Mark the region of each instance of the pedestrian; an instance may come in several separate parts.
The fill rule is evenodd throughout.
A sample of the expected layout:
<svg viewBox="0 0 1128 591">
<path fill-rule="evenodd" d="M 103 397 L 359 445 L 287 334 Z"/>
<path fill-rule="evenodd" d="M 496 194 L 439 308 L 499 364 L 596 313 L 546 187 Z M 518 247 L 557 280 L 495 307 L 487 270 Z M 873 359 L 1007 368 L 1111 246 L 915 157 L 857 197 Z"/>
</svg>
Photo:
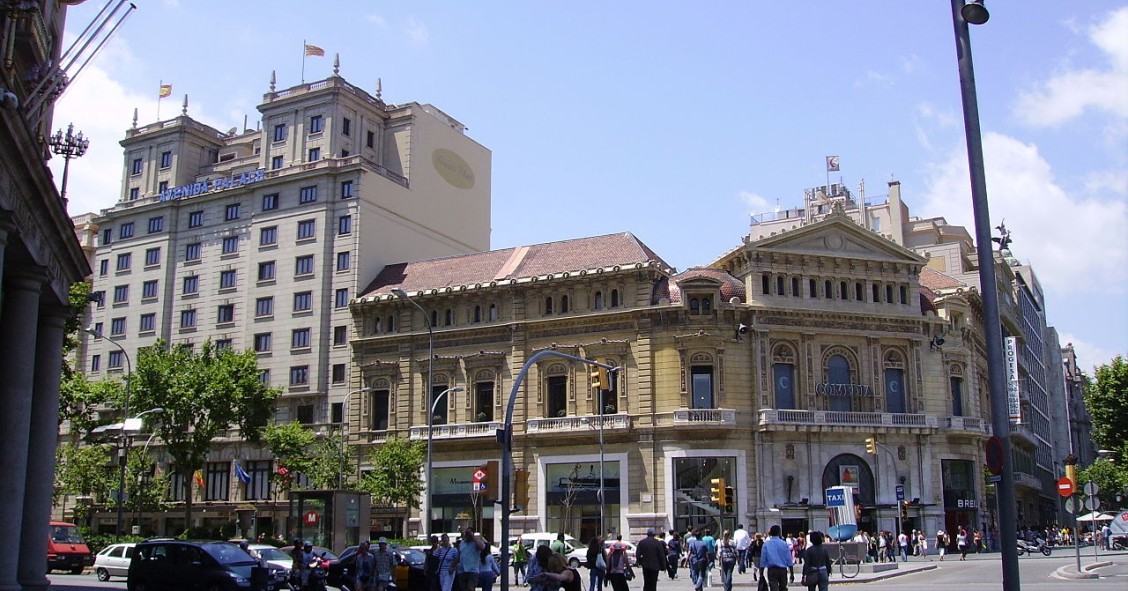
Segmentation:
<svg viewBox="0 0 1128 591">
<path fill-rule="evenodd" d="M 563 532 L 558 532 L 556 539 L 551 542 L 549 547 L 553 552 L 563 556 L 567 553 L 566 548 L 565 537 Z"/>
<path fill-rule="evenodd" d="M 923 530 L 918 532 L 917 537 L 917 546 L 920 556 L 927 559 L 927 560 L 932 561 L 928 556 L 928 545 L 927 538 Z"/>
<path fill-rule="evenodd" d="M 589 541 L 586 556 L 586 565 L 589 570 L 589 590 L 593 591 L 597 591 L 601 588 L 606 577 L 607 565 L 607 558 L 602 537 L 598 536 L 595 536 Z"/>
<path fill-rule="evenodd" d="M 732 534 L 727 530 L 722 533 L 722 538 L 717 551 L 717 560 L 720 567 L 722 578 L 722 583 L 724 591 L 732 591 L 733 577 L 734 570 L 738 561 L 738 554 L 735 544 L 732 539 Z"/>
<path fill-rule="evenodd" d="M 488 547 L 481 551 L 482 565 L 479 571 L 478 584 L 483 591 L 491 591 L 494 583 L 500 573 L 500 568 L 496 560 Z"/>
<path fill-rule="evenodd" d="M 1103 538 L 1106 551 L 1112 551 L 1112 535 L 1111 528 L 1107 520 L 1101 529 L 1102 538 Z"/>
<path fill-rule="evenodd" d="M 737 570 L 739 574 L 745 574 L 748 562 L 748 553 L 751 542 L 751 537 L 742 524 L 738 524 L 736 529 L 733 533 L 733 541 L 735 545 L 737 553 Z"/>
<path fill-rule="evenodd" d="M 370 551 L 370 542 L 367 540 L 361 542 L 357 550 L 355 562 L 355 572 L 356 574 L 355 585 L 358 591 L 364 591 L 374 587 L 374 577 L 375 569 L 374 558 Z"/>
<path fill-rule="evenodd" d="M 683 538 L 683 553 L 681 559 L 681 567 L 690 568 L 691 576 L 691 580 L 693 577 L 693 572 L 689 564 L 689 548 L 691 543 L 697 538 L 695 530 L 689 529 L 691 530 L 687 530 Z"/>
<path fill-rule="evenodd" d="M 789 571 L 793 563 L 792 558 L 785 541 L 780 538 L 781 530 L 780 525 L 772 525 L 769 530 L 769 538 L 764 544 L 761 556 L 761 565 L 765 568 L 769 591 L 786 591 Z"/>
<path fill-rule="evenodd" d="M 452 591 L 454 587 L 455 577 L 459 562 L 459 550 L 452 546 L 448 534 L 445 533 L 440 536 L 440 546 L 438 550 L 439 558 L 438 571 L 439 577 L 440 591 Z"/>
<path fill-rule="evenodd" d="M 708 565 L 708 545 L 703 539 L 699 538 L 695 536 L 689 543 L 687 551 L 688 564 L 691 571 L 691 578 L 694 584 L 696 591 L 701 591 L 705 584 L 706 576 L 705 571 Z"/>
<path fill-rule="evenodd" d="M 612 587 L 613 591 L 629 591 L 628 584 L 628 577 L 633 578 L 633 572 L 630 565 L 629 558 L 626 553 L 626 545 L 616 542 L 611 545 L 608 557 L 608 567 L 607 578 Z"/>
<path fill-rule="evenodd" d="M 528 551 L 523 542 L 522 538 L 519 536 L 512 548 L 511 552 L 514 575 L 514 585 L 518 584 L 526 586 L 529 585 L 525 579 L 526 575 L 526 566 L 528 562 Z"/>
<path fill-rule="evenodd" d="M 374 568 L 372 577 L 364 588 L 364 591 L 385 591 L 391 584 L 393 580 L 393 573 L 396 562 L 396 556 L 388 547 L 388 540 L 384 537 L 379 537 L 377 544 L 377 549 L 371 553 Z"/>
<path fill-rule="evenodd" d="M 763 575 L 761 564 L 761 557 L 764 540 L 761 533 L 757 532 L 754 537 L 749 552 L 751 556 L 751 561 L 753 569 L 753 580 L 758 581 Z"/>
<path fill-rule="evenodd" d="M 579 574 L 575 569 L 568 567 L 563 555 L 552 552 L 550 547 L 541 546 L 536 553 L 536 561 L 538 565 L 538 573 L 530 576 L 530 580 L 534 582 L 534 587 L 538 587 L 544 591 L 559 589 L 563 591 L 581 591 L 582 585 Z M 548 552 L 541 552 L 540 548 L 545 548 Z"/>
<path fill-rule="evenodd" d="M 667 572 L 669 580 L 676 580 L 681 556 L 681 545 L 680 534 L 675 530 L 670 530 L 669 534 L 670 538 L 667 543 Z"/>
<path fill-rule="evenodd" d="M 940 561 L 944 561 L 948 539 L 945 530 L 938 530 L 936 538 L 936 546 L 937 552 Z"/>
<path fill-rule="evenodd" d="M 707 563 L 705 573 L 706 580 L 705 587 L 712 587 L 712 571 L 715 565 L 716 555 L 716 539 L 712 536 L 710 528 L 705 528 L 702 540 L 706 545 L 707 549 Z"/>
<path fill-rule="evenodd" d="M 477 534 L 471 526 L 467 526 L 462 533 L 458 549 L 458 572 L 456 578 L 457 590 L 462 591 L 475 591 L 478 585 L 478 579 L 483 560 L 482 556 L 483 550 L 488 552 L 488 548 L 481 536 Z"/>
<path fill-rule="evenodd" d="M 907 558 L 909 553 L 909 549 L 910 545 L 908 535 L 902 530 L 898 535 L 898 544 L 902 562 L 907 562 Z"/>
<path fill-rule="evenodd" d="M 823 544 L 824 538 L 821 532 L 815 531 L 810 534 L 811 543 L 806 552 L 801 581 L 806 583 L 808 591 L 828 591 L 829 579 L 833 562 Z"/>
<path fill-rule="evenodd" d="M 968 552 L 968 535 L 966 530 L 963 525 L 959 526 L 956 540 L 958 549 L 960 553 L 960 560 L 962 561 L 966 560 L 966 556 Z"/>
<path fill-rule="evenodd" d="M 428 591 L 441 591 L 440 576 L 440 559 L 439 555 L 440 543 L 438 536 L 431 535 L 428 540 L 430 544 L 430 548 L 425 551 L 425 555 L 424 572 L 427 578 L 427 587 Z"/>
<path fill-rule="evenodd" d="M 667 563 L 666 551 L 661 542 L 655 537 L 656 533 L 653 528 L 649 528 L 646 533 L 646 537 L 639 541 L 636 547 L 636 561 L 643 573 L 643 591 L 657 591 L 657 584 L 659 572 L 666 569 Z"/>
</svg>

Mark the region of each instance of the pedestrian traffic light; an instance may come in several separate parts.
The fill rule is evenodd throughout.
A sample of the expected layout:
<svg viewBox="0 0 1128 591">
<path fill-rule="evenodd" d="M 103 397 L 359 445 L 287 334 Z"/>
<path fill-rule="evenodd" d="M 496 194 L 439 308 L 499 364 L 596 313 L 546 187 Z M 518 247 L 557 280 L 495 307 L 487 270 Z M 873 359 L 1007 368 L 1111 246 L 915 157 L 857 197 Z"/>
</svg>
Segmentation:
<svg viewBox="0 0 1128 591">
<path fill-rule="evenodd" d="M 735 506 L 735 494 L 734 487 L 730 485 L 723 487 L 724 495 L 723 499 L 724 511 L 726 513 L 733 513 Z"/>
<path fill-rule="evenodd" d="M 610 389 L 608 369 L 598 366 L 593 366 L 591 373 L 592 383 L 592 387 L 601 391 L 611 390 Z M 594 359 L 598 363 L 606 363 L 605 359 Z"/>
<path fill-rule="evenodd" d="M 710 501 L 723 507 L 726 484 L 725 478 L 711 478 Z"/>
<path fill-rule="evenodd" d="M 877 455 L 877 443 L 875 437 L 870 437 L 865 439 L 866 445 L 866 453 Z"/>
</svg>

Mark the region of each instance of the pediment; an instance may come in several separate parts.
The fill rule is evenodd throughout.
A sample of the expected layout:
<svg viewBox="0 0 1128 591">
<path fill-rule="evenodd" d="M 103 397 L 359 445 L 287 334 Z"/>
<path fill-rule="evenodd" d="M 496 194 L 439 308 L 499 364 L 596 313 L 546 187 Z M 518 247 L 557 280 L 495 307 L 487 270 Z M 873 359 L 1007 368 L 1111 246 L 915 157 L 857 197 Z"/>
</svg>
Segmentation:
<svg viewBox="0 0 1128 591">
<path fill-rule="evenodd" d="M 748 245 L 749 250 L 755 251 L 779 253 L 790 253 L 807 256 L 828 257 L 883 261 L 922 265 L 926 262 L 921 256 L 900 246 L 881 236 L 861 228 L 851 221 L 846 220 L 831 219 L 763 239 Z"/>
</svg>

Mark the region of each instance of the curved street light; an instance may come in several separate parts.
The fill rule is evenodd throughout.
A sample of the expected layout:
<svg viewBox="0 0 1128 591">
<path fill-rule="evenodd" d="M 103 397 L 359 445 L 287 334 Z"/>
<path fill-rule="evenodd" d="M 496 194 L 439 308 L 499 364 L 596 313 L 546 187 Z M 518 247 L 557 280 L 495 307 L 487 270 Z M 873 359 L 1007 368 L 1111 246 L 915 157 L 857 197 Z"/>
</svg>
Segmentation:
<svg viewBox="0 0 1128 591">
<path fill-rule="evenodd" d="M 427 530 L 429 533 L 432 516 L 433 502 L 432 494 L 433 492 L 432 482 L 433 464 L 433 433 L 434 418 L 437 408 L 439 402 L 445 398 L 452 392 L 460 392 L 466 389 L 462 386 L 456 386 L 447 389 L 435 396 L 430 408 L 428 420 L 428 427 L 426 469 L 426 482 L 427 490 L 425 495 L 426 507 L 425 519 L 427 526 Z"/>
<path fill-rule="evenodd" d="M 428 332 L 428 361 L 426 390 L 431 398 L 434 394 L 432 385 L 434 352 L 434 338 L 433 327 L 427 311 L 410 297 L 404 289 L 397 288 L 390 290 L 397 298 L 406 302 L 418 309 L 422 313 Z M 425 497 L 423 532 L 424 539 L 429 539 L 431 532 L 431 514 L 432 510 L 430 489 L 431 485 L 430 474 L 431 461 L 433 450 L 432 432 L 433 428 L 433 411 L 428 414 L 428 438 L 427 447 L 428 469 L 426 474 L 428 491 Z M 437 398 L 436 396 L 432 401 L 432 406 Z"/>
<path fill-rule="evenodd" d="M 96 338 L 103 339 L 118 348 L 122 353 L 126 362 L 126 368 L 124 401 L 122 411 L 123 421 L 119 436 L 118 460 L 120 473 L 116 504 L 117 521 L 115 527 L 115 536 L 120 538 L 122 534 L 122 523 L 124 519 L 124 496 L 127 460 L 126 455 L 126 447 L 125 422 L 129 416 L 132 369 L 131 361 L 127 351 L 118 341 L 106 336 L 100 331 L 88 328 L 84 331 Z"/>
</svg>

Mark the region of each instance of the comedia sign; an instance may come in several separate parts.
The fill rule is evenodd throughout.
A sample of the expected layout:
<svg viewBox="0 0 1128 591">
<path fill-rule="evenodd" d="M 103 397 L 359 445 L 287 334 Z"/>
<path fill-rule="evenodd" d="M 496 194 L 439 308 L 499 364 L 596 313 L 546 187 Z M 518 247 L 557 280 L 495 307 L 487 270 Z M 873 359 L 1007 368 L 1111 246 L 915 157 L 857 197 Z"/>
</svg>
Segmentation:
<svg viewBox="0 0 1128 591">
<path fill-rule="evenodd" d="M 230 189 L 263 181 L 265 177 L 265 167 L 255 170 L 236 174 L 226 177 L 202 181 L 163 190 L 159 195 L 159 201 L 166 201 L 192 197 L 218 191 Z"/>
</svg>

